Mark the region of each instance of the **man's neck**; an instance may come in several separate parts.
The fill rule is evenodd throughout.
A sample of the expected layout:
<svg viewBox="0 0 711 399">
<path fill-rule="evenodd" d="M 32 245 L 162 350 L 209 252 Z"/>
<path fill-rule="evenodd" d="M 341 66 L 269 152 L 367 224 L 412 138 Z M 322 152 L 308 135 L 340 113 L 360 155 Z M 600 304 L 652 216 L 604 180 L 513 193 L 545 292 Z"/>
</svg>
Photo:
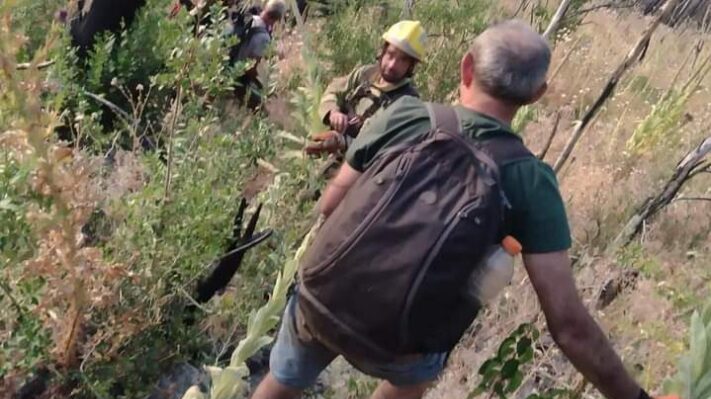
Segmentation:
<svg viewBox="0 0 711 399">
<path fill-rule="evenodd" d="M 264 12 L 257 16 L 264 22 L 265 26 L 269 28 L 273 25 L 273 23 L 269 18 L 266 12 Z"/>
<path fill-rule="evenodd" d="M 467 98 L 463 96 L 460 99 L 460 104 L 464 107 L 496 119 L 505 124 L 510 126 L 513 119 L 519 107 L 512 106 L 503 104 L 498 100 L 484 94 L 485 95 L 478 95 Z"/>
</svg>

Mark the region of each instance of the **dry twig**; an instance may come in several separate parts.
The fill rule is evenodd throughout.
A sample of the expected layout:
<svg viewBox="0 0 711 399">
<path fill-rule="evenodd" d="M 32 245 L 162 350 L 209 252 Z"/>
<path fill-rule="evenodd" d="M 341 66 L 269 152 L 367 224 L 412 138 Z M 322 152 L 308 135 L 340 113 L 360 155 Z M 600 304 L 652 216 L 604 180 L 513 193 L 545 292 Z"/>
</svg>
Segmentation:
<svg viewBox="0 0 711 399">
<path fill-rule="evenodd" d="M 559 124 L 561 117 L 560 112 L 557 112 L 553 127 L 551 132 L 542 150 L 535 156 L 542 160 L 545 156 L 550 148 L 553 140 L 558 130 Z"/>
</svg>

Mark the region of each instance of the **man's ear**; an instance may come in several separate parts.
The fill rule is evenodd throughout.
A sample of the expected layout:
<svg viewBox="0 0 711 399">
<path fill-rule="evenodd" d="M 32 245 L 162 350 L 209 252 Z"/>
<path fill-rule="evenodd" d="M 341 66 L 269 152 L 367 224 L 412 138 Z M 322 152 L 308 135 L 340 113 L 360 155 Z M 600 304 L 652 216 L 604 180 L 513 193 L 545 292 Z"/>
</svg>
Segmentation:
<svg viewBox="0 0 711 399">
<path fill-rule="evenodd" d="M 538 101 L 544 95 L 547 90 L 548 87 L 547 82 L 544 82 L 531 99 L 525 104 L 532 104 Z"/>
<path fill-rule="evenodd" d="M 470 87 L 474 78 L 474 57 L 471 52 L 467 52 L 464 56 L 461 62 L 460 68 L 461 82 L 465 87 Z"/>
</svg>

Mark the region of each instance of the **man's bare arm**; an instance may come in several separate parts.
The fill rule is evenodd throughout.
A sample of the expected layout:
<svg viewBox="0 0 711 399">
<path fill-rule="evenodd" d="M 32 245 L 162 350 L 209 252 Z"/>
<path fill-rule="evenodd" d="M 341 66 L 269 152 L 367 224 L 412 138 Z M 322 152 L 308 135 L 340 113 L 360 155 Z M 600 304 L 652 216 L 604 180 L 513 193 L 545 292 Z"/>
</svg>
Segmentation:
<svg viewBox="0 0 711 399">
<path fill-rule="evenodd" d="M 327 217 L 328 217 L 345 196 L 348 191 L 355 182 L 361 173 L 349 166 L 348 163 L 344 163 L 339 170 L 337 174 L 329 183 L 321 199 L 320 205 L 321 213 Z"/>
<path fill-rule="evenodd" d="M 550 331 L 555 341 L 574 366 L 608 399 L 637 399 L 640 394 L 640 387 L 627 372 L 618 356 L 600 328 L 584 306 L 576 289 L 569 257 L 567 251 L 524 255 L 523 260 L 529 276 L 538 297 Z"/>
</svg>

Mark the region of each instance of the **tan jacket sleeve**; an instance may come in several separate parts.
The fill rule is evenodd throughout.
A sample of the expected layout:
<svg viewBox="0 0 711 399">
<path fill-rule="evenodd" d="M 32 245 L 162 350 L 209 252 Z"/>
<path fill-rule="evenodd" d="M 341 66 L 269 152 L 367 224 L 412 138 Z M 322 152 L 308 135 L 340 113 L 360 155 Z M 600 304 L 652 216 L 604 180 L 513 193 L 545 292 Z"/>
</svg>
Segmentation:
<svg viewBox="0 0 711 399">
<path fill-rule="evenodd" d="M 328 118 L 331 111 L 339 111 L 340 107 L 338 103 L 338 96 L 353 90 L 357 87 L 361 79 L 363 67 L 357 67 L 346 76 L 338 77 L 332 80 L 326 89 L 322 97 L 318 111 L 321 121 L 326 125 L 328 125 Z"/>
</svg>

